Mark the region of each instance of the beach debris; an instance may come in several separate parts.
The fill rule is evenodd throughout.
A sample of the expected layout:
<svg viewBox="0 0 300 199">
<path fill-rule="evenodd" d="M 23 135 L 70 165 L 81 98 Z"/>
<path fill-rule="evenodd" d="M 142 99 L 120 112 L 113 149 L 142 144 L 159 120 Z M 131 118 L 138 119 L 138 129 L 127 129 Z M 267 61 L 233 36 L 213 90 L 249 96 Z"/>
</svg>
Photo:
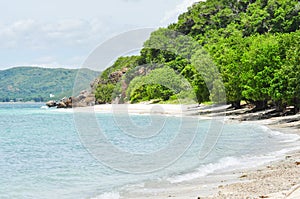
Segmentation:
<svg viewBox="0 0 300 199">
<path fill-rule="evenodd" d="M 245 174 L 239 177 L 240 178 L 245 178 L 249 176 Z"/>
<path fill-rule="evenodd" d="M 269 196 L 259 196 L 259 198 L 269 198 Z"/>
<path fill-rule="evenodd" d="M 295 162 L 295 163 L 298 167 L 300 164 L 300 162 Z"/>
</svg>

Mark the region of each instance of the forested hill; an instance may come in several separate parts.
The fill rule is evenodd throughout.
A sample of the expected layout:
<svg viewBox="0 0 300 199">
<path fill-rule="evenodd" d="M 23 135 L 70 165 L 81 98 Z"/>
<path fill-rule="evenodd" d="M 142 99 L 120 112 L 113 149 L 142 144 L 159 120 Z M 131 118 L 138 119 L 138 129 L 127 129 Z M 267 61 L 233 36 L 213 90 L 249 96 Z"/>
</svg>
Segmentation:
<svg viewBox="0 0 300 199">
<path fill-rule="evenodd" d="M 278 110 L 282 110 L 287 106 L 295 106 L 299 111 L 300 103 L 300 5 L 299 0 L 208 0 L 196 3 L 180 16 L 177 23 L 172 24 L 166 28 L 162 28 L 152 33 L 150 37 L 145 43 L 140 55 L 136 56 L 119 58 L 114 65 L 105 71 L 100 78 L 96 86 L 96 97 L 99 103 L 112 102 L 117 96 L 122 101 L 136 102 L 152 100 L 172 102 L 177 99 L 185 100 L 194 98 L 199 104 L 206 101 L 217 101 L 223 84 L 225 88 L 226 102 L 231 104 L 238 109 L 242 100 L 254 105 L 259 109 L 263 109 L 269 106 L 275 106 Z M 208 82 L 205 76 L 212 75 L 213 71 L 207 70 L 214 64 L 221 75 L 217 78 L 211 78 Z M 201 50 L 194 49 L 190 41 L 185 40 L 182 35 L 191 38 L 197 44 L 203 46 Z M 154 48 L 155 44 L 167 46 L 169 50 L 165 50 Z M 186 82 L 176 78 L 176 75 L 184 78 Z M 167 85 L 178 85 L 171 88 Z M 204 74 L 198 71 L 207 71 Z M 186 86 L 187 81 L 190 87 Z"/>
<path fill-rule="evenodd" d="M 9 102 L 10 100 L 17 101 L 46 101 L 50 99 L 50 94 L 54 95 L 53 99 L 59 99 L 65 96 L 70 96 L 72 95 L 74 83 L 78 73 L 79 69 L 55 69 L 32 67 L 18 67 L 0 71 L 0 102 Z M 81 80 L 80 84 L 83 84 L 78 86 L 82 88 L 82 90 L 88 88 L 90 84 L 100 73 L 86 69 L 80 69 L 82 75 L 80 76 Z"/>
</svg>

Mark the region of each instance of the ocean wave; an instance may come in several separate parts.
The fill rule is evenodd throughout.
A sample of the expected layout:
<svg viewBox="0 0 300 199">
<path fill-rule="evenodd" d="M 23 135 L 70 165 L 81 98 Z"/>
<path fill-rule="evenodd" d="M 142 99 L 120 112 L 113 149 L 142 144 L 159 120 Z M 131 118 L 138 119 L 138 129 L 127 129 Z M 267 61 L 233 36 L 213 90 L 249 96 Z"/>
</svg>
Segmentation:
<svg viewBox="0 0 300 199">
<path fill-rule="evenodd" d="M 173 184 L 175 183 L 179 183 L 192 180 L 206 176 L 213 173 L 228 172 L 232 171 L 236 169 L 248 169 L 258 167 L 266 164 L 273 161 L 277 161 L 283 158 L 284 155 L 290 152 L 295 151 L 300 149 L 300 145 L 298 141 L 299 141 L 300 136 L 293 134 L 285 134 L 278 131 L 273 131 L 266 127 L 265 130 L 269 133 L 275 136 L 280 136 L 281 142 L 290 143 L 289 147 L 273 152 L 263 155 L 257 156 L 227 157 L 221 158 L 218 162 L 214 163 L 206 164 L 201 166 L 197 169 L 189 173 L 167 178 L 167 182 L 168 181 Z"/>
<path fill-rule="evenodd" d="M 213 173 L 228 172 L 238 169 L 248 169 L 258 167 L 272 161 L 278 160 L 280 158 L 274 154 L 268 154 L 270 155 L 262 156 L 256 156 L 252 157 L 246 156 L 240 158 L 236 157 L 226 157 L 221 159 L 216 163 L 212 163 L 200 166 L 200 167 L 193 172 L 169 178 L 166 180 L 173 184 L 178 183 L 189 181 L 202 177 L 206 176 Z"/>
<path fill-rule="evenodd" d="M 41 106 L 40 109 L 49 109 L 49 107 L 47 106 Z"/>
<path fill-rule="evenodd" d="M 216 171 L 217 170 L 223 169 L 231 166 L 236 165 L 240 162 L 239 161 L 237 158 L 231 157 L 225 157 L 227 158 L 222 158 L 219 162 L 215 163 L 212 163 L 205 165 L 202 166 L 195 171 L 190 173 L 185 174 L 169 178 L 166 180 L 173 184 L 174 183 L 181 183 L 181 182 L 193 180 L 197 178 L 203 177 Z"/>
<path fill-rule="evenodd" d="M 120 194 L 115 192 L 107 192 L 105 193 L 104 193 L 98 196 L 91 198 L 92 199 L 118 199 L 120 198 Z"/>
<path fill-rule="evenodd" d="M 279 142 L 283 143 L 294 142 L 300 140 L 300 136 L 296 134 L 283 133 L 279 131 L 273 130 L 269 128 L 266 126 L 260 126 L 261 129 L 265 132 L 272 136 L 275 136 L 282 141 Z"/>
</svg>

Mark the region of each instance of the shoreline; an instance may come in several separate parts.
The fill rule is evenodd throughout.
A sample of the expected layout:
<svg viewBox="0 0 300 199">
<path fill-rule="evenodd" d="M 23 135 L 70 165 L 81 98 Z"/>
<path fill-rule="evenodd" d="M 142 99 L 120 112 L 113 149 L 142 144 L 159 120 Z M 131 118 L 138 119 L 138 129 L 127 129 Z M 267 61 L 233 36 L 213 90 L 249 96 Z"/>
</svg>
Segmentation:
<svg viewBox="0 0 300 199">
<path fill-rule="evenodd" d="M 235 171 L 224 173 L 226 176 L 231 174 L 231 178 L 223 179 L 214 189 L 213 195 L 209 196 L 197 196 L 203 199 L 214 199 L 237 198 L 261 198 L 284 199 L 296 199 L 300 198 L 300 151 L 299 147 L 296 149 L 292 149 L 289 151 L 285 151 L 274 160 L 261 164 L 262 165 L 246 169 L 238 169 Z M 230 122 L 236 122 L 254 124 L 266 127 L 274 132 L 278 132 L 281 134 L 292 134 L 300 136 L 300 129 L 296 128 L 295 125 L 289 125 L 288 124 L 280 121 L 293 116 L 285 116 L 287 117 L 272 118 L 253 121 L 238 121 L 229 117 Z"/>
<path fill-rule="evenodd" d="M 273 160 L 269 161 L 258 166 L 251 167 L 246 169 L 236 169 L 232 171 L 220 173 L 213 173 L 206 176 L 183 183 L 174 184 L 165 182 L 159 186 L 165 186 L 154 193 L 150 192 L 157 189 L 155 182 L 149 183 L 142 187 L 136 187 L 132 189 L 126 190 L 121 189 L 119 198 L 137 198 L 141 199 L 146 198 L 161 199 L 170 198 L 185 199 L 192 198 L 196 199 L 233 198 L 286 198 L 290 199 L 295 198 L 300 198 L 300 149 L 287 152 L 280 155 Z M 245 114 L 233 114 L 223 117 L 222 111 L 226 106 L 221 108 L 212 106 L 182 105 L 158 104 L 130 104 L 128 105 L 100 105 L 90 108 L 79 108 L 74 110 L 83 111 L 89 111 L 93 110 L 96 113 L 125 113 L 141 115 L 157 114 L 161 115 L 181 117 L 186 116 L 193 117 L 197 117 L 205 119 L 212 119 L 221 117 L 227 123 L 246 123 L 264 126 L 274 131 L 278 131 L 284 134 L 295 134 L 300 136 L 300 130 L 297 128 L 299 123 L 295 118 L 299 118 L 299 114 L 295 116 L 289 116 L 250 121 L 241 121 Z M 147 191 L 143 194 L 146 189 Z"/>
<path fill-rule="evenodd" d="M 171 183 L 168 181 L 164 181 L 146 182 L 144 186 L 139 186 L 129 189 L 121 189 L 119 199 L 165 199 L 169 198 L 184 199 L 228 199 L 253 198 L 294 199 L 300 199 L 300 165 L 300 150 L 298 146 L 298 149 L 293 149 L 289 151 L 280 152 L 278 155 L 273 155 L 279 151 L 264 155 L 261 157 L 255 157 L 259 161 L 264 161 L 257 165 L 241 168 L 229 169 L 227 168 L 215 171 L 206 175 L 197 177 L 186 181 Z M 192 172 L 189 172 L 183 175 L 190 175 Z M 265 159 L 270 155 L 270 159 Z"/>
</svg>

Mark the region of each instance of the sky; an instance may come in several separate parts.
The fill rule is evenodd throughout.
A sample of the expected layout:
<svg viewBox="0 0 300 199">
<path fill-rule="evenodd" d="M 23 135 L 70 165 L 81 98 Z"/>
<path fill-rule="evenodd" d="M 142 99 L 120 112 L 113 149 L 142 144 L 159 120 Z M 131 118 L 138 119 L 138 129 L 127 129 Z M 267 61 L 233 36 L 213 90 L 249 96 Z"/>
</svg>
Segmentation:
<svg viewBox="0 0 300 199">
<path fill-rule="evenodd" d="M 190 5 L 199 0 L 104 0 L 88 0 L 82 1 L 60 0 L 43 1 L 39 0 L 28 0 L 24 1 L 16 0 L 0 0 L 0 70 L 18 66 L 35 66 L 56 68 L 60 67 L 67 68 L 80 68 L 91 52 L 102 43 L 114 37 L 127 31 L 144 28 L 153 28 L 164 27 L 177 21 L 179 14 L 185 12 Z"/>
</svg>

